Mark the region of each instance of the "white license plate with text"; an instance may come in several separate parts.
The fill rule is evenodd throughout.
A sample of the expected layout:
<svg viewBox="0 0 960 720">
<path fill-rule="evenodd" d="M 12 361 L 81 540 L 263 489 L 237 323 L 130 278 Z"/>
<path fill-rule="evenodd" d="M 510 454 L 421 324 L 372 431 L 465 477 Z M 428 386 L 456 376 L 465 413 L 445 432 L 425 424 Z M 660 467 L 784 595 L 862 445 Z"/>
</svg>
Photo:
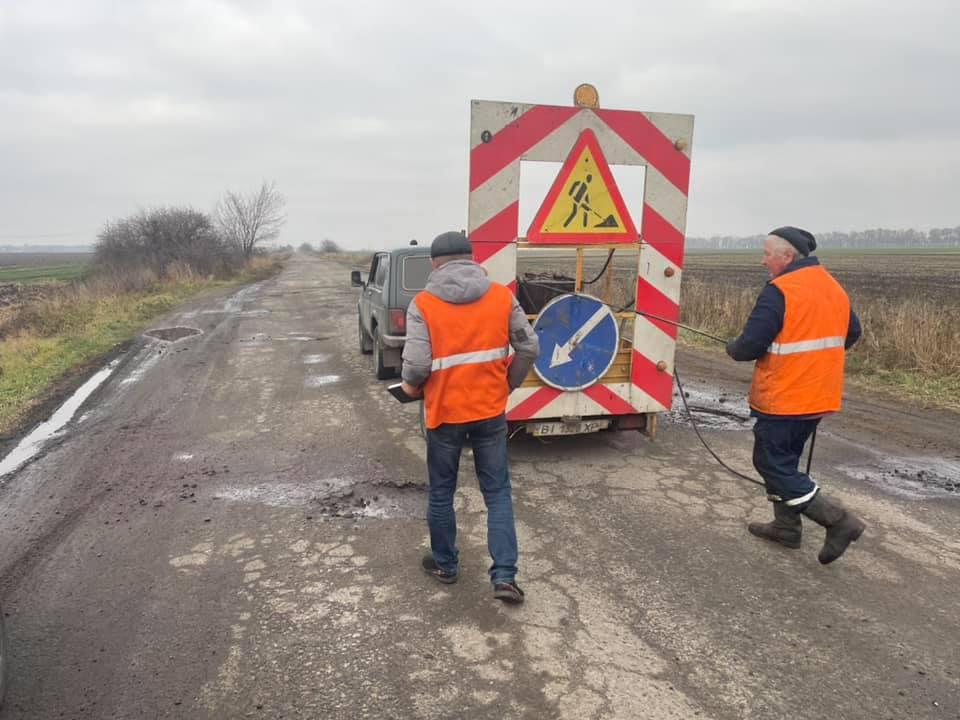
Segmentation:
<svg viewBox="0 0 960 720">
<path fill-rule="evenodd" d="M 551 422 L 533 423 L 529 426 L 532 430 L 533 436 L 567 435 L 582 434 L 595 432 L 608 428 L 611 420 L 605 419 L 599 419 L 597 420 L 587 420 L 570 423 L 560 422 Z"/>
</svg>

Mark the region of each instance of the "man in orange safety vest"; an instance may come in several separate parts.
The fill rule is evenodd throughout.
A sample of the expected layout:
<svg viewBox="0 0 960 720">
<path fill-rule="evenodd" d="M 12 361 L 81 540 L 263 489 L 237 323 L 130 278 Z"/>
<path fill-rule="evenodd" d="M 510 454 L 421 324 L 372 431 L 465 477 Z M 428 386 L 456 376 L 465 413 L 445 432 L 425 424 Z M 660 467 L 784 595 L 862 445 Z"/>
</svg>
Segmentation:
<svg viewBox="0 0 960 720">
<path fill-rule="evenodd" d="M 752 534 L 791 548 L 800 548 L 803 514 L 826 529 L 826 539 L 818 557 L 823 565 L 834 561 L 864 532 L 865 523 L 822 493 L 816 482 L 798 469 L 803 448 L 823 417 L 841 410 L 845 353 L 858 339 L 862 330 L 844 289 L 810 254 L 817 247 L 813 234 L 795 227 L 782 227 L 770 232 L 764 243 L 763 262 L 771 278 L 761 293 L 741 335 L 727 345 L 727 353 L 737 361 L 756 361 L 749 399 L 752 414 L 755 418 L 753 464 L 764 480 L 769 498 L 773 504 L 774 520 L 769 523 L 752 523 L 747 527 Z"/>
<path fill-rule="evenodd" d="M 459 551 L 456 544 L 456 517 L 453 506 L 462 446 L 468 442 L 472 448 L 476 473 L 488 513 L 487 536 L 492 563 L 489 572 L 495 598 L 510 603 L 522 603 L 525 596 L 516 581 L 518 552 L 507 451 L 507 427 L 505 415 L 508 394 L 525 379 L 539 352 L 538 338 L 512 292 L 506 286 L 489 281 L 482 266 L 473 261 L 471 244 L 462 232 L 447 232 L 438 236 L 431 245 L 432 272 L 425 289 L 412 300 L 408 308 L 402 372 L 403 390 L 410 396 L 424 395 L 429 485 L 427 517 L 432 551 L 422 559 L 422 569 L 438 582 L 454 583 L 459 575 Z M 509 347 L 516 351 L 511 361 Z"/>
</svg>

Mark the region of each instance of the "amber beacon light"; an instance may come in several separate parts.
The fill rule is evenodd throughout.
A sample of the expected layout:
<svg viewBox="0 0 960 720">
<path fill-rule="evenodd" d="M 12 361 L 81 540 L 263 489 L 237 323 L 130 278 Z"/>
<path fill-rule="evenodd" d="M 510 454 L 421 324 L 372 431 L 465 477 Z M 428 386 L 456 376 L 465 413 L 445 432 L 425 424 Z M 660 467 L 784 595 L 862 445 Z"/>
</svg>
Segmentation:
<svg viewBox="0 0 960 720">
<path fill-rule="evenodd" d="M 587 83 L 583 83 L 576 87 L 574 94 L 574 105 L 580 107 L 599 108 L 599 98 L 597 89 L 591 84 Z"/>
</svg>

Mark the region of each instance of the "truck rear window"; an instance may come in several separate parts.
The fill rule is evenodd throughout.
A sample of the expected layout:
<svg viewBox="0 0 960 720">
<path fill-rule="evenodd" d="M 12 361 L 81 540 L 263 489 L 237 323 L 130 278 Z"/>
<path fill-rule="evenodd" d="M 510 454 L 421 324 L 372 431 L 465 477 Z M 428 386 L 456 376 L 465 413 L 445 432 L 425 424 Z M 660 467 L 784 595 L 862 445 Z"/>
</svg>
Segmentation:
<svg viewBox="0 0 960 720">
<path fill-rule="evenodd" d="M 403 259 L 402 266 L 402 288 L 407 291 L 417 291 L 421 290 L 426 286 L 428 277 L 432 269 L 430 258 L 426 256 L 411 256 Z"/>
</svg>

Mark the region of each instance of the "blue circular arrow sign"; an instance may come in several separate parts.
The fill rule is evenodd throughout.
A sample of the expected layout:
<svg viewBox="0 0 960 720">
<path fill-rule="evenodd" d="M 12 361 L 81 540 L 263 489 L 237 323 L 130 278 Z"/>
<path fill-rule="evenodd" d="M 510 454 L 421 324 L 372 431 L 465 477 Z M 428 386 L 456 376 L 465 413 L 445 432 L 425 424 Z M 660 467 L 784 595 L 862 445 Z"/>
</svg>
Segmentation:
<svg viewBox="0 0 960 720">
<path fill-rule="evenodd" d="M 563 295 L 552 300 L 542 309 L 534 324 L 540 343 L 540 353 L 533 368 L 544 383 L 558 389 L 571 391 L 583 389 L 597 382 L 607 371 L 614 361 L 619 345 L 619 328 L 611 309 L 595 297 L 580 295 Z"/>
</svg>

